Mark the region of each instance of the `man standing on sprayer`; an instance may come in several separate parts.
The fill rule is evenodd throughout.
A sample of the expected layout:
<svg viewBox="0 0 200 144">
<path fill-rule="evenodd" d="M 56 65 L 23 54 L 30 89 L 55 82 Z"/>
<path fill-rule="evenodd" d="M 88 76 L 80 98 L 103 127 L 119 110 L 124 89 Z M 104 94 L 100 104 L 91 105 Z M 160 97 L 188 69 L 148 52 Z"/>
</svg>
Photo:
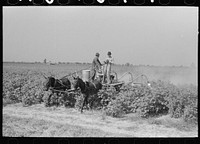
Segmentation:
<svg viewBox="0 0 200 144">
<path fill-rule="evenodd" d="M 111 64 L 112 66 L 114 61 L 111 55 L 111 54 L 110 50 L 107 54 L 108 56 L 105 62 L 106 66 L 105 64 L 106 69 L 105 67 L 105 72 L 107 79 L 107 83 L 110 84 L 111 82 L 110 78 L 111 68 Z"/>
<path fill-rule="evenodd" d="M 99 58 L 100 54 L 98 53 L 96 53 L 95 57 L 92 62 L 91 76 L 91 79 L 94 80 L 96 75 L 96 72 L 100 70 L 102 65 L 99 60 Z"/>
</svg>

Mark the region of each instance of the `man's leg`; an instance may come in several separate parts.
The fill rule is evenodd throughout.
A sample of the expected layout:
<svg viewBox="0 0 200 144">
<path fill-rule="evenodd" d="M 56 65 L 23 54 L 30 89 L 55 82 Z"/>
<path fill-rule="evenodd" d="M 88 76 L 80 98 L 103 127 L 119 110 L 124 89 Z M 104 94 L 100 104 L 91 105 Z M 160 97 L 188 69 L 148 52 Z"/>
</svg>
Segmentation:
<svg viewBox="0 0 200 144">
<path fill-rule="evenodd" d="M 107 83 L 110 84 L 111 83 L 110 78 L 110 76 L 111 68 L 109 64 L 107 67 Z"/>
<path fill-rule="evenodd" d="M 91 73 L 91 80 L 94 81 L 95 77 L 95 70 L 92 70 Z"/>
<path fill-rule="evenodd" d="M 107 74 L 107 65 L 104 65 L 103 72 L 103 83 L 105 83 L 105 79 Z"/>
</svg>

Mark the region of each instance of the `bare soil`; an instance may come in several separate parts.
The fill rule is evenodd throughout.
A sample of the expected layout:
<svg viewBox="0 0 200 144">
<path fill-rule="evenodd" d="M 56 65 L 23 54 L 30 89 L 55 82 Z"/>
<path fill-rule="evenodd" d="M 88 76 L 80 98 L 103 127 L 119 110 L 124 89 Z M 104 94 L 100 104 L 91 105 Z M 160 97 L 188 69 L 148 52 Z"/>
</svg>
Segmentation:
<svg viewBox="0 0 200 144">
<path fill-rule="evenodd" d="M 40 104 L 27 107 L 23 107 L 21 103 L 17 104 L 10 104 L 4 107 L 3 108 L 3 136 L 16 137 L 198 137 L 198 129 L 196 125 L 186 123 L 181 119 L 174 119 L 167 115 L 155 118 L 144 119 L 140 117 L 136 114 L 128 114 L 121 118 L 114 118 L 107 116 L 101 111 L 91 111 L 85 110 L 82 114 L 77 110 L 73 108 L 57 107 L 46 108 L 43 104 Z"/>
</svg>

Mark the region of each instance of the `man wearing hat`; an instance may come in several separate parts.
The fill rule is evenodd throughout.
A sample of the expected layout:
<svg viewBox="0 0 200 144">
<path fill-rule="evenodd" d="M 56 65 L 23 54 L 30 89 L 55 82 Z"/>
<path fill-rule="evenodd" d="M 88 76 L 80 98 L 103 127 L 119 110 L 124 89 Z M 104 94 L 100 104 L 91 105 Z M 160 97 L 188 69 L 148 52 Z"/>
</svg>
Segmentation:
<svg viewBox="0 0 200 144">
<path fill-rule="evenodd" d="M 96 53 L 95 57 L 92 62 L 91 76 L 91 79 L 94 80 L 96 75 L 96 72 L 100 70 L 102 65 L 99 60 L 99 58 L 100 54 L 98 53 Z"/>
<path fill-rule="evenodd" d="M 111 82 L 110 78 L 111 68 L 111 64 L 112 66 L 114 61 L 111 55 L 111 54 L 110 50 L 107 54 L 109 56 L 106 58 L 105 65 L 106 63 L 105 68 L 105 74 L 107 78 L 107 83 L 110 84 Z"/>
</svg>

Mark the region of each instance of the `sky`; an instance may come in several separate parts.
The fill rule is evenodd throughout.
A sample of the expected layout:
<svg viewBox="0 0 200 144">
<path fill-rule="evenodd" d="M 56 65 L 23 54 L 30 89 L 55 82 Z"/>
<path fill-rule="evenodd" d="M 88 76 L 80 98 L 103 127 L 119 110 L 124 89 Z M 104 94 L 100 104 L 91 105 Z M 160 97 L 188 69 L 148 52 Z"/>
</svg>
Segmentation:
<svg viewBox="0 0 200 144">
<path fill-rule="evenodd" d="M 140 65 L 177 66 L 190 66 L 192 62 L 197 66 L 198 48 L 198 7 L 111 7 L 89 7 L 79 6 L 75 7 L 69 6 L 54 6 L 48 7 L 42 6 L 8 7 L 4 6 L 3 9 L 3 61 L 7 61 L 42 62 L 45 58 L 49 61 L 54 62 L 92 62 L 96 52 L 100 52 L 100 61 L 102 62 L 106 59 L 108 51 L 111 51 L 115 64 L 122 64 L 129 63 L 135 65 Z"/>
</svg>

